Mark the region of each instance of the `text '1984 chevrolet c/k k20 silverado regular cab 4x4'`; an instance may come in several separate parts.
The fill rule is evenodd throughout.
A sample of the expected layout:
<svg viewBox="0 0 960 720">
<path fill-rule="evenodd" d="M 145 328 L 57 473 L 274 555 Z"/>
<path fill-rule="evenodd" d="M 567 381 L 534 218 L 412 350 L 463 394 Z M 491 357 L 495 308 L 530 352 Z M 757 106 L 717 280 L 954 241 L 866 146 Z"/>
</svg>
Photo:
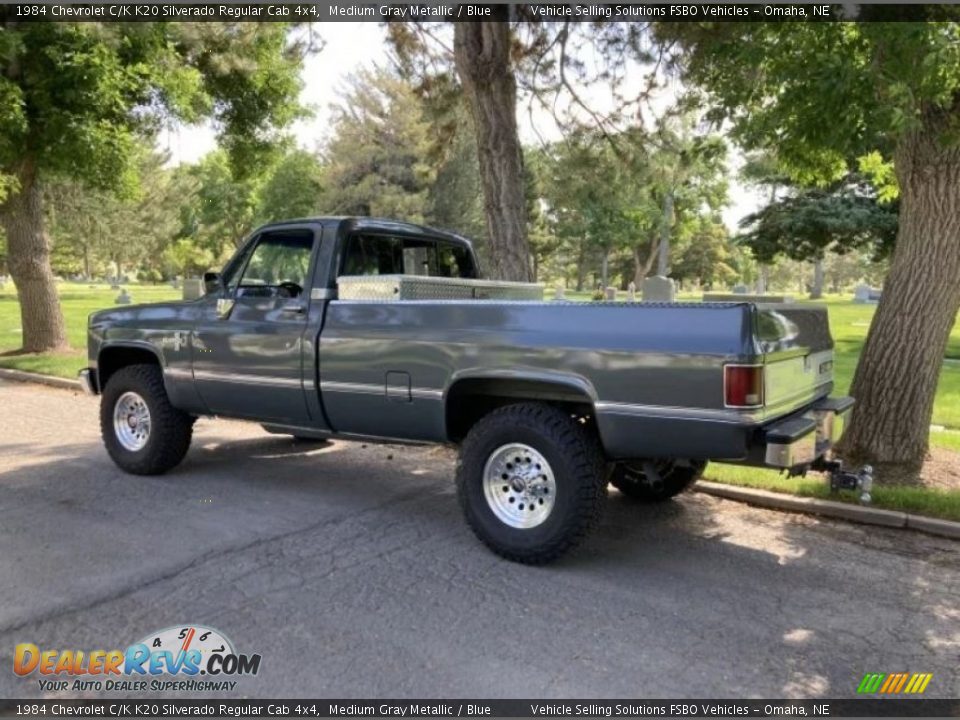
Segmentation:
<svg viewBox="0 0 960 720">
<path fill-rule="evenodd" d="M 256 231 L 220 274 L 206 274 L 207 293 L 197 300 L 125 307 L 94 313 L 89 320 L 89 367 L 80 372 L 86 390 L 101 394 L 101 429 L 108 453 L 123 470 L 139 474 L 160 474 L 176 466 L 187 453 L 196 416 L 219 416 L 257 421 L 272 431 L 295 436 L 458 444 L 456 481 L 459 500 L 471 528 L 495 553 L 530 564 L 552 560 L 581 540 L 597 520 L 609 483 L 631 497 L 652 501 L 668 499 L 692 485 L 710 459 L 802 471 L 812 466 L 842 472 L 829 457 L 853 406 L 852 398 L 829 398 L 833 383 L 832 343 L 825 308 L 743 303 L 599 303 L 543 302 L 541 286 L 481 280 L 471 244 L 459 236 L 398 222 L 360 218 L 322 218 L 270 224 Z"/>
</svg>

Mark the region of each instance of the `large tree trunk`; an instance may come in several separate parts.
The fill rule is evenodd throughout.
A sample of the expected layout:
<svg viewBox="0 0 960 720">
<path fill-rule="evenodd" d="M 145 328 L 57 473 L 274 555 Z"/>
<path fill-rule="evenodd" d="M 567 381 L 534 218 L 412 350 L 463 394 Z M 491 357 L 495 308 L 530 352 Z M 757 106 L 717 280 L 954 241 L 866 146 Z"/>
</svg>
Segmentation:
<svg viewBox="0 0 960 720">
<path fill-rule="evenodd" d="M 904 138 L 894 156 L 901 197 L 898 237 L 891 265 L 854 379 L 851 393 L 857 400 L 853 420 L 840 449 L 852 460 L 869 462 L 879 467 L 878 480 L 913 481 L 927 453 L 934 398 L 949 334 L 960 308 L 960 148 L 945 149 L 939 141 L 946 122 L 927 117 L 923 127 Z"/>
<path fill-rule="evenodd" d="M 0 220 L 7 237 L 9 271 L 19 295 L 22 333 L 22 349 L 26 352 L 40 352 L 65 348 L 67 344 L 64 322 L 54 277 L 50 265 L 51 243 L 45 231 L 42 204 L 42 195 L 32 163 L 27 162 L 18 174 L 19 191 L 9 197 L 0 208 Z"/>
<path fill-rule="evenodd" d="M 457 71 L 469 103 L 475 127 L 490 253 L 492 262 L 491 275 L 499 279 L 526 281 L 532 280 L 526 225 L 526 214 L 522 156 L 516 121 L 516 90 L 514 74 L 510 62 L 510 29 L 507 20 L 508 6 L 490 6 L 491 11 L 502 19 L 491 21 L 454 23 L 454 52 Z"/>
</svg>

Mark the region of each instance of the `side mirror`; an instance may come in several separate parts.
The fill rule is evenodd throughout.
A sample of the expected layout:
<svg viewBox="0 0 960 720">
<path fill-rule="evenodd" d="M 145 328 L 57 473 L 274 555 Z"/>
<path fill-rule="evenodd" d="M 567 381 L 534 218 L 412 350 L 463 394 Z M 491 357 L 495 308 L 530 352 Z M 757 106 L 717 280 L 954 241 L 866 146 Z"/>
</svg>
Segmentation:
<svg viewBox="0 0 960 720">
<path fill-rule="evenodd" d="M 222 279 L 219 273 L 210 271 L 212 272 L 205 272 L 203 276 L 203 281 L 205 293 L 208 295 L 217 293 L 222 287 Z"/>
</svg>

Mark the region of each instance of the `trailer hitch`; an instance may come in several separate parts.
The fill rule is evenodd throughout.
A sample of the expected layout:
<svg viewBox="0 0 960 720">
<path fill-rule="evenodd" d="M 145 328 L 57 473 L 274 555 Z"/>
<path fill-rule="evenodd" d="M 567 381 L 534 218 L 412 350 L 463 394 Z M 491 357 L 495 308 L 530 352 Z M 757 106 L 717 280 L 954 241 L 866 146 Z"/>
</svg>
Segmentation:
<svg viewBox="0 0 960 720">
<path fill-rule="evenodd" d="M 827 460 L 820 458 L 811 465 L 811 469 L 829 473 L 831 492 L 837 492 L 841 490 L 856 490 L 860 492 L 859 502 L 864 505 L 870 504 L 873 479 L 873 467 L 865 465 L 855 471 L 844 469 L 842 461 L 838 460 Z"/>
</svg>

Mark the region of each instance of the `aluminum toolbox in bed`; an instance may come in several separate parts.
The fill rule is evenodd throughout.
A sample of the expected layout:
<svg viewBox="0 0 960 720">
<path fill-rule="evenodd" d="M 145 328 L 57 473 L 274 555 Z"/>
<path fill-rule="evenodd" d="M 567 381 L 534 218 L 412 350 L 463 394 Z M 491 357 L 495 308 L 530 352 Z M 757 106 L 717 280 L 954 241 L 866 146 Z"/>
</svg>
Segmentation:
<svg viewBox="0 0 960 720">
<path fill-rule="evenodd" d="M 496 300 L 543 300 L 544 286 L 539 284 L 502 281 L 434 277 L 410 275 L 379 275 L 375 276 L 339 276 L 338 281 L 338 298 L 344 300 L 380 301 L 421 300 L 485 299 Z"/>
</svg>

